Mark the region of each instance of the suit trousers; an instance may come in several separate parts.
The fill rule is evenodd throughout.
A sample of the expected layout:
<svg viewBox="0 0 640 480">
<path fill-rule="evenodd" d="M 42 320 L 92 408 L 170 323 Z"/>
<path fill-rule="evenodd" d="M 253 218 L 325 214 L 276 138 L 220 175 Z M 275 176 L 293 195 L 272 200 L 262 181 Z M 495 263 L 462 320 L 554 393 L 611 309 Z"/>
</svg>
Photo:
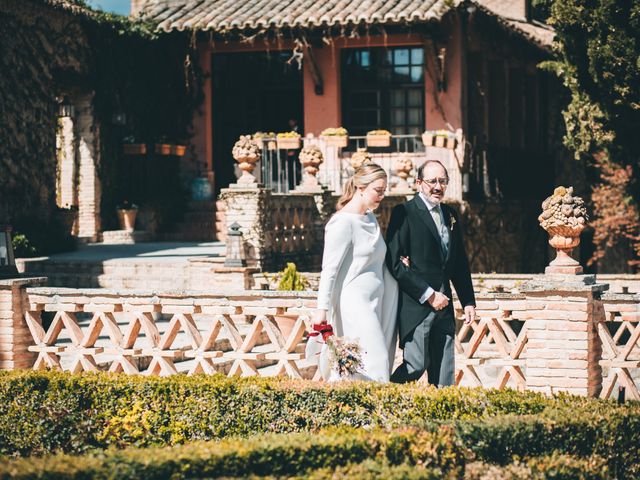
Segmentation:
<svg viewBox="0 0 640 480">
<path fill-rule="evenodd" d="M 423 320 L 409 335 L 403 349 L 403 363 L 391 374 L 391 381 L 397 383 L 404 383 L 417 380 L 427 371 L 429 384 L 440 386 L 454 385 L 455 353 L 454 349 L 455 333 L 455 324 L 453 308 L 449 306 L 440 311 L 432 311 Z"/>
</svg>

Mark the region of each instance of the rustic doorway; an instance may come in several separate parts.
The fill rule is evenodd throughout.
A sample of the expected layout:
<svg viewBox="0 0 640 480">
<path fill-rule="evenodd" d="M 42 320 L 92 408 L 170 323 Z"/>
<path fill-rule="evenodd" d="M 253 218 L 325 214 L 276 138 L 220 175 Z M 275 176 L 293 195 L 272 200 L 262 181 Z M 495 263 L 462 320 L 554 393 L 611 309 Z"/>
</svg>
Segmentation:
<svg viewBox="0 0 640 480">
<path fill-rule="evenodd" d="M 296 62 L 287 63 L 291 56 L 291 51 L 275 52 L 221 53 L 212 56 L 213 167 L 215 175 L 215 193 L 217 197 L 221 189 L 236 181 L 231 151 L 234 143 L 240 135 L 252 134 L 257 131 L 278 133 L 290 130 L 289 122 L 292 118 L 297 121 L 299 134 L 303 134 L 303 80 L 302 71 Z"/>
</svg>

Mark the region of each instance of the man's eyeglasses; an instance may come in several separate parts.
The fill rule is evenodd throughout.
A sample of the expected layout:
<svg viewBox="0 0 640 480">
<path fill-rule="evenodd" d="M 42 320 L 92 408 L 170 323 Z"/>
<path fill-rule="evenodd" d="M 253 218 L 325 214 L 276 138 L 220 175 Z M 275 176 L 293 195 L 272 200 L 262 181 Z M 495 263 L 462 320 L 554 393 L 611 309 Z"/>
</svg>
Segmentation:
<svg viewBox="0 0 640 480">
<path fill-rule="evenodd" d="M 433 187 L 438 183 L 443 186 L 447 186 L 449 182 L 449 178 L 435 178 L 431 179 L 424 179 L 421 181 L 431 187 Z"/>
</svg>

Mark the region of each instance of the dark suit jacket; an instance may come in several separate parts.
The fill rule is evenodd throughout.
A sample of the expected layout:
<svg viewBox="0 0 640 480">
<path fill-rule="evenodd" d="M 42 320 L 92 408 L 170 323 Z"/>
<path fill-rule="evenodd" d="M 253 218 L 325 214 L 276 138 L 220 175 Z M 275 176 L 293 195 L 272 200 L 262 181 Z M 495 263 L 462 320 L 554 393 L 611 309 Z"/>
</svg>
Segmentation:
<svg viewBox="0 0 640 480">
<path fill-rule="evenodd" d="M 443 220 L 449 230 L 450 236 L 448 253 L 445 259 L 442 251 L 440 237 L 432 217 L 424 201 L 417 194 L 412 200 L 394 207 L 387 232 L 387 253 L 386 262 L 389 270 L 399 283 L 400 291 L 398 310 L 398 321 L 401 346 L 404 345 L 407 336 L 433 309 L 429 303 L 420 304 L 419 300 L 429 286 L 437 291 L 443 291 L 451 300 L 451 280 L 463 306 L 475 305 L 475 299 L 467 257 L 463 241 L 461 226 L 454 209 L 442 203 Z M 410 267 L 406 267 L 400 260 L 400 256 L 408 256 L 410 260 Z"/>
</svg>

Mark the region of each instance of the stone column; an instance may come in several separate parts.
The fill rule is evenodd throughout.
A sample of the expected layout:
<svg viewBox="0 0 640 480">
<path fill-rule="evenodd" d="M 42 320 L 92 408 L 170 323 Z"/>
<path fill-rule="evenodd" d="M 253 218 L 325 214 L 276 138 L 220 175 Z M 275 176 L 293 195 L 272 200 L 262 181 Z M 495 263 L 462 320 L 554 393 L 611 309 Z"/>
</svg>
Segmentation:
<svg viewBox="0 0 640 480">
<path fill-rule="evenodd" d="M 79 210 L 78 214 L 79 238 L 91 242 L 98 242 L 100 230 L 100 201 L 101 195 L 98 171 L 100 157 L 98 127 L 94 121 L 92 99 L 94 95 L 82 95 L 76 103 L 76 137 L 78 141 L 78 154 L 79 176 L 78 196 Z"/>
<path fill-rule="evenodd" d="M 605 319 L 600 298 L 603 292 L 609 287 L 605 284 L 596 284 L 594 275 L 558 275 L 546 276 L 530 281 L 522 287 L 521 292 L 525 297 L 527 311 L 518 313 L 518 319 L 527 320 L 526 369 L 526 386 L 527 390 L 540 391 L 549 394 L 561 391 L 579 395 L 597 396 L 602 388 L 602 370 L 599 362 L 602 356 L 602 349 L 597 330 L 597 324 Z"/>
<path fill-rule="evenodd" d="M 28 347 L 34 343 L 24 318 L 24 314 L 28 307 L 24 288 L 28 286 L 38 286 L 45 283 L 46 278 L 28 278 L 26 279 L 18 279 L 0 280 L 0 370 L 26 369 L 31 368 L 36 358 L 36 353 L 28 351 Z"/>
<path fill-rule="evenodd" d="M 271 213 L 269 207 L 271 190 L 260 187 L 247 187 L 232 185 L 228 188 L 221 190 L 220 199 L 226 203 L 226 210 L 225 214 L 227 227 L 235 222 L 240 224 L 245 246 L 247 267 L 265 268 L 271 260 L 271 238 L 266 227 Z"/>
<path fill-rule="evenodd" d="M 57 202 L 59 207 L 66 208 L 77 205 L 77 200 L 76 177 L 77 175 L 76 166 L 74 120 L 72 117 L 62 117 L 58 119 L 58 129 L 57 142 L 59 174 L 57 189 Z"/>
</svg>

